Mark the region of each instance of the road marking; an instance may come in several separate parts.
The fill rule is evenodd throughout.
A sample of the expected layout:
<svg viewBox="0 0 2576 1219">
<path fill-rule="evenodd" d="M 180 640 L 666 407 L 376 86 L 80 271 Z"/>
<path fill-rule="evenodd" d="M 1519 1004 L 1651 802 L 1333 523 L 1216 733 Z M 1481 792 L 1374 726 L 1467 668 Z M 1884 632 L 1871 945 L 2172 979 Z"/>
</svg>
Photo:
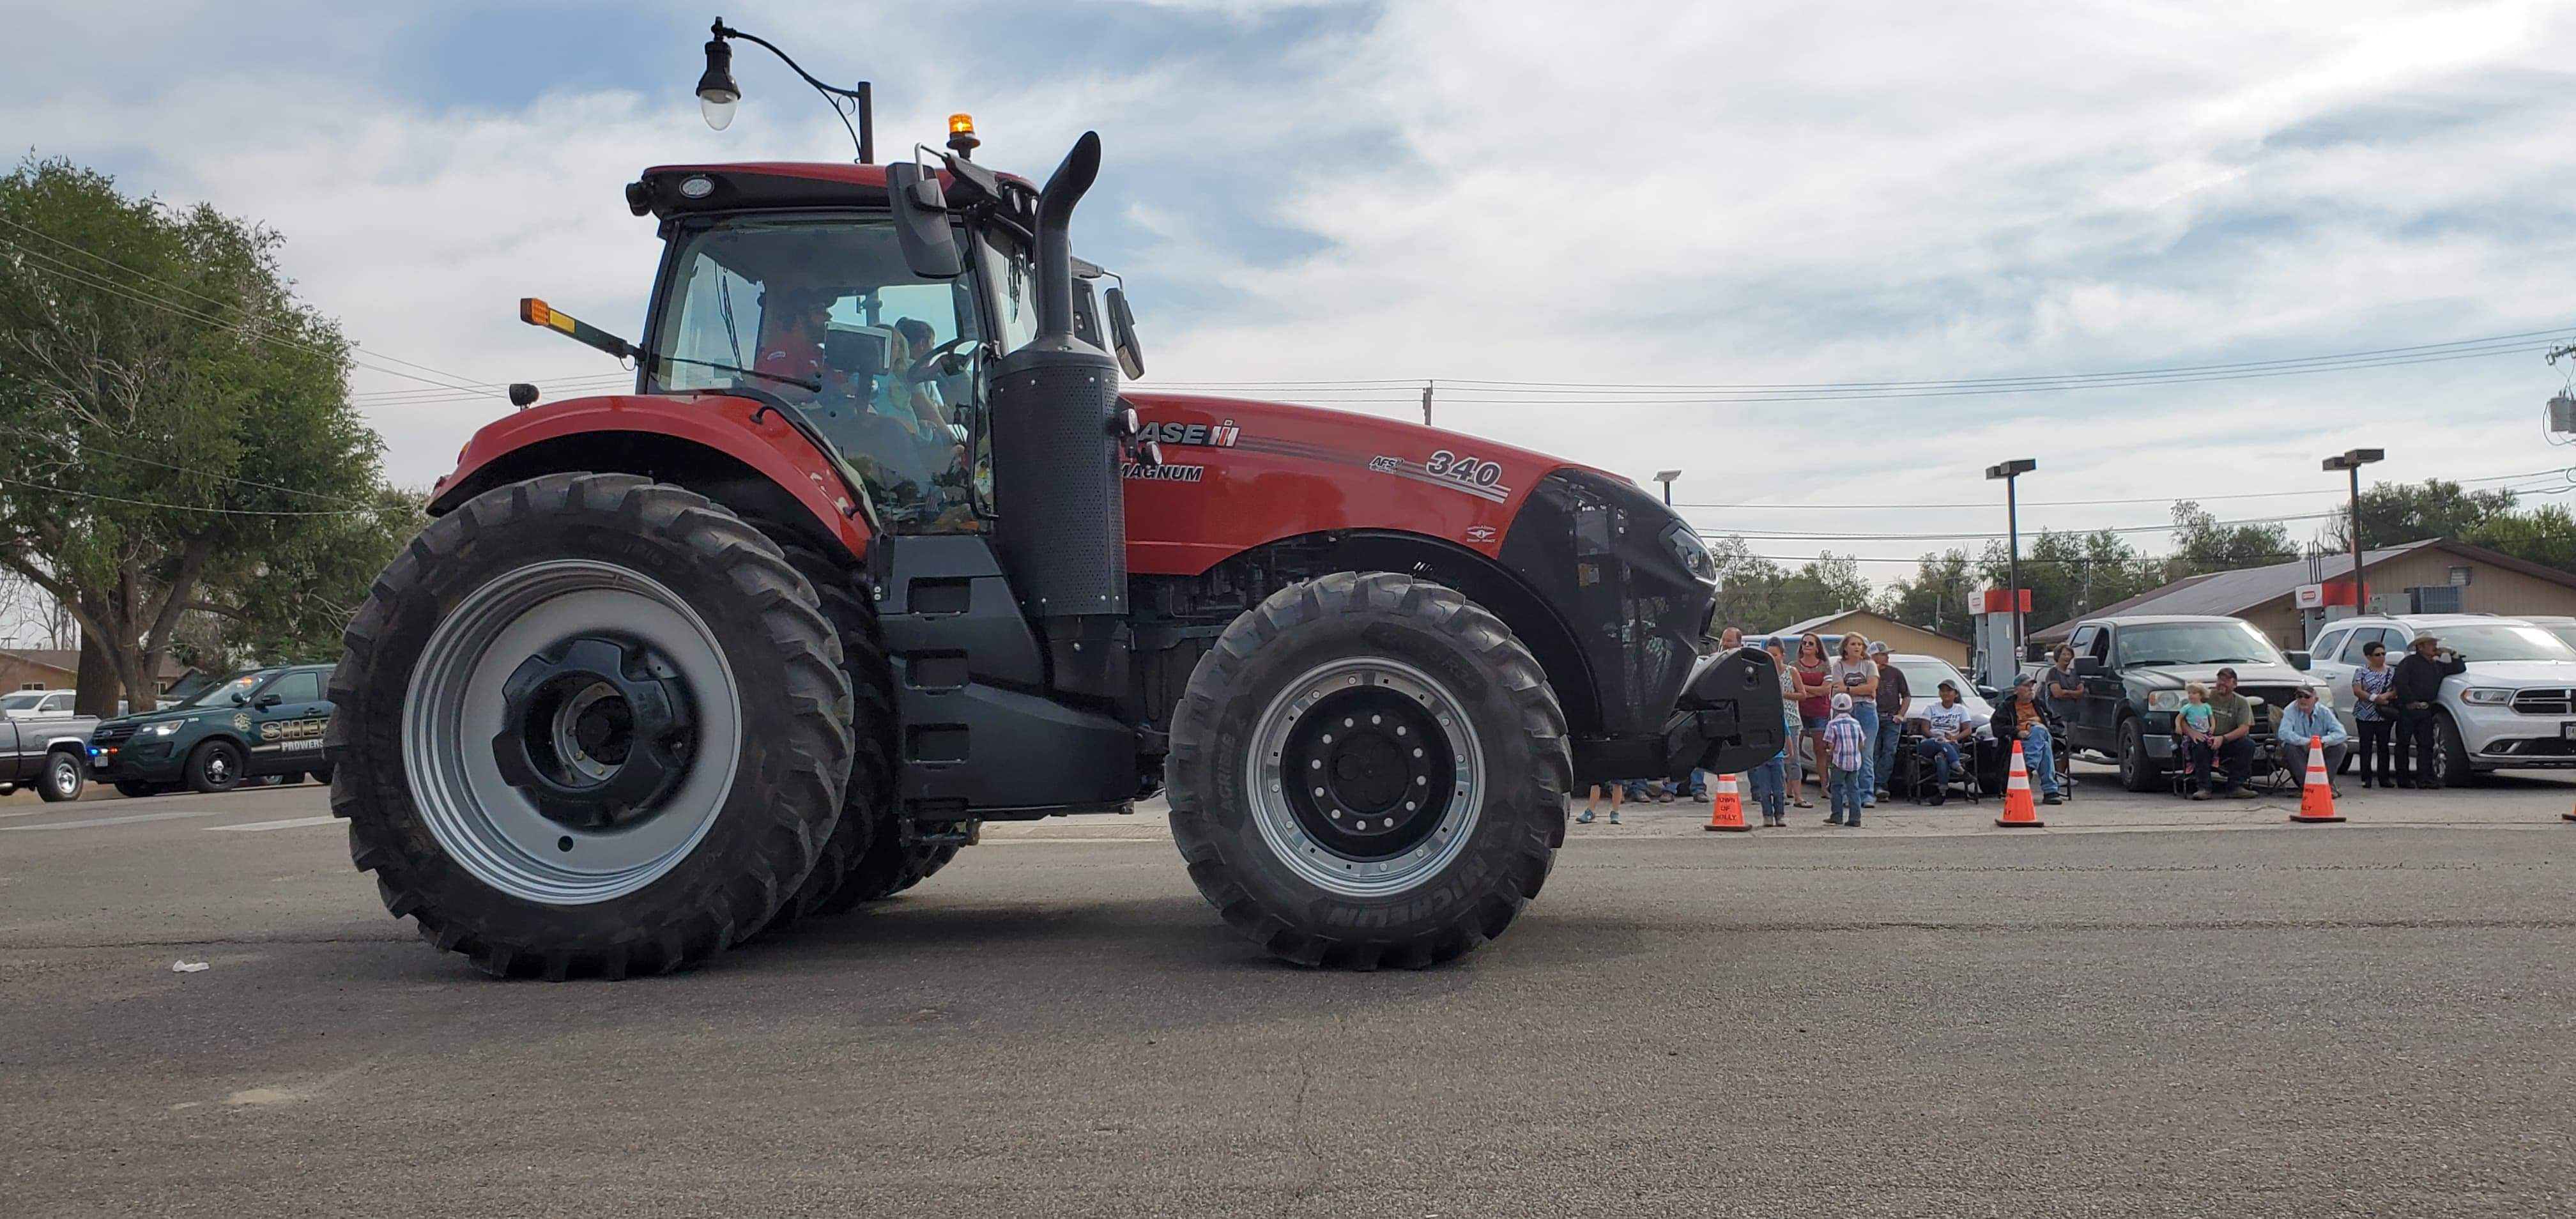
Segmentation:
<svg viewBox="0 0 2576 1219">
<path fill-rule="evenodd" d="M 0 832 L 17 832 L 87 828 L 198 817 L 225 815 L 239 810 L 207 810 L 203 811 L 178 811 L 94 818 L 52 824 L 0 826 Z"/>
<path fill-rule="evenodd" d="M 980 845 L 992 846 L 999 845 L 1117 843 L 1168 843 L 1173 840 L 1167 837 L 1090 837 L 1050 836 L 1049 837 L 985 838 Z"/>
<path fill-rule="evenodd" d="M 332 815 L 315 816 L 220 826 L 204 827 L 208 832 L 235 831 L 261 831 L 329 824 L 341 819 Z"/>
</svg>

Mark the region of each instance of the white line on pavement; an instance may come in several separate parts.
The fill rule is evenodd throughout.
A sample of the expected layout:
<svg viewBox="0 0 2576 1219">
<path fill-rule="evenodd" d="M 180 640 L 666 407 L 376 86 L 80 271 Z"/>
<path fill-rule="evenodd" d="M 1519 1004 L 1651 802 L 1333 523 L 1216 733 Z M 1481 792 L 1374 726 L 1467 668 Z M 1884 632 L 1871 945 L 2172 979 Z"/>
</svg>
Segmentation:
<svg viewBox="0 0 2576 1219">
<path fill-rule="evenodd" d="M 331 814 L 307 817 L 208 827 L 203 828 L 209 832 L 250 831 L 261 831 L 329 824 L 341 819 Z"/>
<path fill-rule="evenodd" d="M 241 810 L 204 810 L 200 811 L 176 811 L 93 818 L 51 824 L 0 826 L 0 832 L 17 832 L 87 828 L 197 817 L 224 815 L 228 811 Z"/>
</svg>

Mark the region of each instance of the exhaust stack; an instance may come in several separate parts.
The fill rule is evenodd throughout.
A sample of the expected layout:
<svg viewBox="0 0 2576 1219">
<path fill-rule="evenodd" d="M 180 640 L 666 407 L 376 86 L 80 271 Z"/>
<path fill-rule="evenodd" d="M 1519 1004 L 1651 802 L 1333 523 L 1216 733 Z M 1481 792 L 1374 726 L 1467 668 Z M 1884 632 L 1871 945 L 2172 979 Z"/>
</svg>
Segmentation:
<svg viewBox="0 0 2576 1219">
<path fill-rule="evenodd" d="M 1051 683 L 1059 693 L 1115 700 L 1127 691 L 1127 653 L 1120 638 L 1127 611 L 1127 577 L 1120 439 L 1115 430 L 1119 368 L 1113 356 L 1075 336 L 1069 227 L 1075 206 L 1097 178 L 1102 148 L 1096 132 L 1082 135 L 1039 193 L 1035 248 L 1037 337 L 994 362 L 989 381 L 998 551 L 1023 610 L 1038 626 L 1049 652 Z"/>
</svg>

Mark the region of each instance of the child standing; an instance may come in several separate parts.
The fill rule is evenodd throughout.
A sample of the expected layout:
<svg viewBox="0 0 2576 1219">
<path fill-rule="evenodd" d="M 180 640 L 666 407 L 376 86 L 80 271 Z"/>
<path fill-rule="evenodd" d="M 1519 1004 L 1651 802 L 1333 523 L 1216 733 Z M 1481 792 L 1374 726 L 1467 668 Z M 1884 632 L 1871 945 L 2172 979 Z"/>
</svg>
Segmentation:
<svg viewBox="0 0 2576 1219">
<path fill-rule="evenodd" d="M 2193 682 L 2186 685 L 2185 702 L 2177 717 L 2178 730 L 2184 741 L 2186 787 L 2191 787 L 2198 799 L 2199 787 L 2188 779 L 2197 773 L 2197 754 L 2211 745 L 2213 708 L 2208 704 L 2208 689 L 2203 683 Z"/>
<path fill-rule="evenodd" d="M 1575 819 L 1577 824 L 1591 824 L 1595 819 L 1595 805 L 1606 788 L 1609 798 L 1607 824 L 1615 826 L 1621 824 L 1619 814 L 1622 796 L 1622 786 L 1616 783 L 1593 785 L 1589 790 L 1585 810 Z"/>
<path fill-rule="evenodd" d="M 1870 736 L 1853 714 L 1854 698 L 1846 692 L 1832 695 L 1832 715 L 1826 724 L 1823 735 L 1828 751 L 1828 786 L 1830 815 L 1824 824 L 1858 828 L 1861 823 L 1864 797 L 1868 794 L 1864 764 Z"/>
</svg>

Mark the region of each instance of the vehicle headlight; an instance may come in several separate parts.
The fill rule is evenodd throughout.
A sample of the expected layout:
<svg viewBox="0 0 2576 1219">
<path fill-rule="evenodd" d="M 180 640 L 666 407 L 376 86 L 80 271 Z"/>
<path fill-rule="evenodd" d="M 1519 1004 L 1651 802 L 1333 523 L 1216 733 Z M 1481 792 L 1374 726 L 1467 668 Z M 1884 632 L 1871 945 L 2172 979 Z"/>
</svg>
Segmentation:
<svg viewBox="0 0 2576 1219">
<path fill-rule="evenodd" d="M 1706 545 L 1693 531 L 1682 525 L 1675 525 L 1665 531 L 1663 538 L 1668 548 L 1687 571 L 1698 579 L 1714 582 L 1716 578 L 1713 560 Z"/>
<path fill-rule="evenodd" d="M 158 737 L 167 737 L 175 734 L 185 725 L 185 721 L 169 721 L 150 726 L 146 731 L 150 735 Z"/>
<path fill-rule="evenodd" d="M 2171 712 L 2178 711 L 2184 703 L 2184 695 L 2182 691 L 2160 690 L 2149 693 L 2147 699 L 2147 709 L 2153 712 Z"/>
<path fill-rule="evenodd" d="M 2501 705 L 2509 703 L 2512 699 L 2514 691 L 2500 688 L 2471 688 L 2463 691 L 2462 698 L 2465 703 L 2476 705 Z"/>
</svg>

